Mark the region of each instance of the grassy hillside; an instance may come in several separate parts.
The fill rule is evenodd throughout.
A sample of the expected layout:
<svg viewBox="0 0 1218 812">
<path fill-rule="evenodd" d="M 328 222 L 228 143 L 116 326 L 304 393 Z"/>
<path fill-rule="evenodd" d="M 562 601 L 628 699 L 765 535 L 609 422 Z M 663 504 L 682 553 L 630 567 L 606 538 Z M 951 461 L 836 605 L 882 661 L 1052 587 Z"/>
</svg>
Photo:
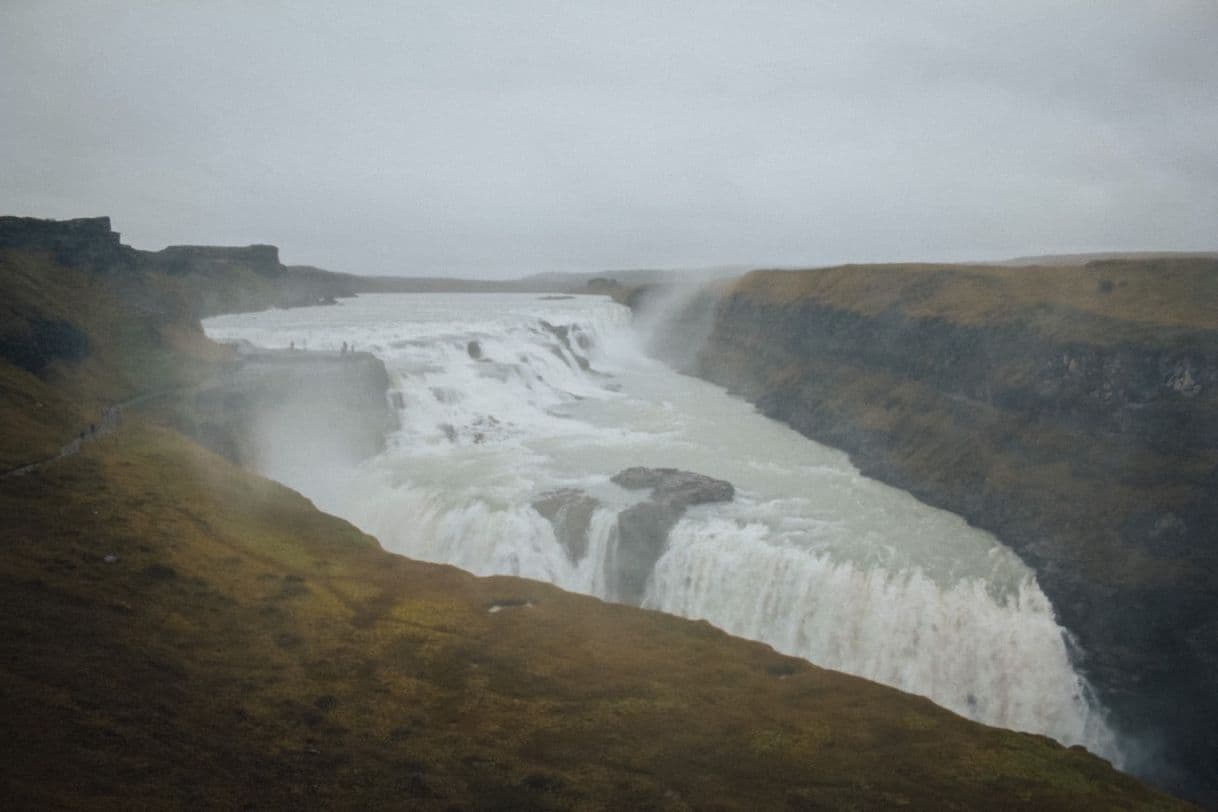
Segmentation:
<svg viewBox="0 0 1218 812">
<path fill-rule="evenodd" d="M 787 305 L 811 299 L 824 305 L 873 316 L 893 307 L 913 317 L 943 319 L 954 323 L 993 327 L 1020 321 L 1060 336 L 1112 341 L 1135 334 L 1138 327 L 1218 329 L 1218 259 L 1191 259 L 1093 262 L 1083 267 L 1031 267 L 1013 268 L 979 265 L 851 265 L 805 271 L 757 271 L 744 276 L 734 290 L 768 304 Z M 1086 316 L 1101 319 L 1113 328 L 1111 332 L 1096 330 Z M 1083 325 L 1069 323 L 1082 319 Z"/>
<path fill-rule="evenodd" d="M 600 602 L 520 579 L 483 578 L 390 555 L 348 524 L 319 512 L 300 495 L 231 465 L 160 425 L 156 415 L 129 413 L 119 430 L 29 475 L 0 479 L 0 800 L 6 808 L 281 808 L 558 809 L 957 808 L 1098 809 L 1171 808 L 1177 804 L 1084 752 L 1035 736 L 985 728 L 909 695 L 797 661 L 694 622 Z M 86 337 L 88 352 L 55 357 L 35 372 L 1 359 L 5 455 L 23 461 L 72 436 L 93 408 L 115 398 L 200 379 L 220 355 L 179 312 L 171 279 L 84 275 L 39 256 L 5 257 L 0 289 L 14 332 L 38 319 L 62 320 Z"/>
<path fill-rule="evenodd" d="M 191 308 L 176 280 L 159 274 L 128 269 L 111 273 L 99 273 L 62 265 L 44 252 L 0 251 L 0 426 L 0 471 L 50 455 L 100 417 L 105 407 L 141 394 L 180 387 L 205 377 L 231 353 L 206 339 L 190 315 Z"/>
<path fill-rule="evenodd" d="M 512 579 L 485 579 L 388 555 L 345 523 L 319 513 L 297 494 L 236 469 L 161 429 L 134 425 L 41 474 L 6 483 L 0 497 L 4 516 L 0 619 L 6 644 L 0 683 L 6 702 L 0 784 L 9 799 L 23 805 L 413 805 L 419 808 L 555 808 L 770 808 L 818 804 L 843 807 L 1131 808 L 1168 802 L 1084 752 L 1064 749 L 1044 738 L 984 728 L 911 696 L 776 655 L 765 646 L 735 640 L 707 626 L 573 596 L 539 584 Z"/>
<path fill-rule="evenodd" d="M 1151 260 L 1197 258 L 1218 259 L 1218 252 L 1210 251 L 1123 251 L 1117 252 L 1073 253 L 1014 257 L 1004 261 L 986 263 L 988 264 L 1006 266 L 1028 266 L 1032 265 L 1061 267 L 1072 266 L 1081 266 L 1095 261 L 1118 260 Z"/>
</svg>

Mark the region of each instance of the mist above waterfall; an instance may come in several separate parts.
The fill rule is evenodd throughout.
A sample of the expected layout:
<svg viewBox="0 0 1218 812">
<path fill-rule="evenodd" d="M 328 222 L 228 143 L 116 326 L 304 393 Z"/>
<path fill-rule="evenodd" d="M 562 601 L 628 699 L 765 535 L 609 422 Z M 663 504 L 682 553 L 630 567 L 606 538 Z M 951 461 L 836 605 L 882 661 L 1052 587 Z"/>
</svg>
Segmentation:
<svg viewBox="0 0 1218 812">
<path fill-rule="evenodd" d="M 515 574 L 608 599 L 620 598 L 622 517 L 652 496 L 614 482 L 614 475 L 633 466 L 679 469 L 727 481 L 735 488 L 731 500 L 689 505 L 662 528 L 635 599 L 644 606 L 709 621 L 733 633 L 767 642 L 778 650 L 920 694 L 981 722 L 1047 734 L 1119 761 L 1119 750 L 1084 682 L 1073 668 L 1066 636 L 1028 568 L 991 536 L 902 492 L 861 476 L 843 454 L 810 441 L 708 383 L 675 373 L 643 350 L 659 333 L 632 329 L 630 311 L 606 299 L 432 294 L 367 296 L 339 307 L 224 316 L 204 325 L 215 339 L 245 339 L 259 346 L 333 349 L 345 342 L 380 356 L 388 369 L 402 424 L 383 453 L 352 465 L 321 447 L 307 448 L 315 432 L 267 432 L 262 469 L 377 537 L 386 548 L 410 557 L 453 564 L 480 575 Z M 675 304 L 696 315 L 698 293 L 680 293 Z M 668 332 L 667 348 L 697 352 L 696 330 L 683 348 Z"/>
<path fill-rule="evenodd" d="M 634 325 L 635 333 L 640 346 L 648 355 L 661 360 L 677 371 L 686 372 L 695 369 L 698 355 L 712 332 L 717 301 L 715 282 L 705 280 L 673 281 L 668 284 L 655 286 L 640 292 Z"/>
</svg>

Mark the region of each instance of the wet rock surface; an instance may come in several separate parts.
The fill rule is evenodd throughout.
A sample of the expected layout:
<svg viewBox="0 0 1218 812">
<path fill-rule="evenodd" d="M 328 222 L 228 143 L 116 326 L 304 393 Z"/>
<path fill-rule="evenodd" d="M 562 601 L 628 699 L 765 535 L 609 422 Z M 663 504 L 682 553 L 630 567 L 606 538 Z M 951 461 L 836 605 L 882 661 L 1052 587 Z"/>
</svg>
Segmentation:
<svg viewBox="0 0 1218 812">
<path fill-rule="evenodd" d="M 618 539 L 608 571 L 611 579 L 610 594 L 623 603 L 639 604 L 643 598 L 648 578 L 666 546 L 669 533 L 689 506 L 714 502 L 730 501 L 734 496 L 734 487 L 728 482 L 700 474 L 669 468 L 631 467 L 610 478 L 613 482 L 628 490 L 650 490 L 650 498 L 619 513 L 617 525 Z"/>
<path fill-rule="evenodd" d="M 631 467 L 620 472 L 611 478 L 614 483 L 629 490 L 650 489 L 653 502 L 674 507 L 683 508 L 691 505 L 715 502 L 730 501 L 734 498 L 734 487 L 731 483 L 700 474 L 671 468 L 657 468 Z"/>
<path fill-rule="evenodd" d="M 667 546 L 669 533 L 689 507 L 706 503 L 730 501 L 734 498 L 734 487 L 731 483 L 700 474 L 672 468 L 631 467 L 611 477 L 611 481 L 629 491 L 649 491 L 648 498 L 623 510 L 617 515 L 616 542 L 609 550 L 605 568 L 608 594 L 614 601 L 637 605 L 641 603 L 652 570 Z M 560 489 L 542 495 L 531 504 L 553 526 L 555 535 L 573 564 L 587 556 L 591 522 L 594 512 L 603 505 L 598 499 L 578 489 Z"/>
<path fill-rule="evenodd" d="M 575 331 L 568 325 L 555 325 L 540 319 L 539 323 L 545 331 L 557 338 L 561 345 L 582 370 L 590 371 L 590 363 L 582 352 L 588 350 L 591 346 L 588 338 L 581 333 Z M 560 360 L 567 361 L 562 352 L 555 346 L 554 353 Z"/>
<path fill-rule="evenodd" d="M 574 563 L 578 563 L 586 555 L 588 543 L 588 531 L 593 513 L 600 504 L 598 500 L 583 492 L 576 489 L 562 489 L 545 494 L 533 502 L 532 506 L 553 525 L 556 538 L 566 551 L 569 559 Z"/>
</svg>

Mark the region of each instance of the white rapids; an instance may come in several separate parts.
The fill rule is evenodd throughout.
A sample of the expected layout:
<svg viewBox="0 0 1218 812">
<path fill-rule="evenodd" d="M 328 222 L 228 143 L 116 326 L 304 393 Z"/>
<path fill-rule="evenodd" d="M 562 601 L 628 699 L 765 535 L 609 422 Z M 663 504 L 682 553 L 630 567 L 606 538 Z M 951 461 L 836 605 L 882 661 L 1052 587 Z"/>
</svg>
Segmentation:
<svg viewBox="0 0 1218 812">
<path fill-rule="evenodd" d="M 857 472 L 843 453 L 812 442 L 713 385 L 676 373 L 641 352 L 628 310 L 602 297 L 546 298 L 526 294 L 365 295 L 337 306 L 222 316 L 205 321 L 206 332 L 217 340 L 245 340 L 265 348 L 338 349 L 343 342 L 381 357 L 403 402 L 402 425 L 383 453 L 352 470 L 273 451 L 259 463 L 263 471 L 379 538 L 386 549 L 419 559 L 450 563 L 480 575 L 508 574 L 543 580 L 571 590 L 606 598 L 606 567 L 616 541 L 616 514 L 645 495 L 620 489 L 608 477 L 629 466 L 674 467 L 731 481 L 738 491 L 734 502 L 692 507 L 676 525 L 647 585 L 643 606 L 714 623 L 728 632 L 768 643 L 781 652 L 919 694 L 972 719 L 997 726 L 1046 734 L 1120 762 L 1118 747 L 1084 681 L 1071 666 L 1068 639 L 1030 570 L 994 537 Z M 587 530 L 587 554 L 574 562 L 531 502 L 560 488 L 580 489 L 600 501 Z"/>
</svg>

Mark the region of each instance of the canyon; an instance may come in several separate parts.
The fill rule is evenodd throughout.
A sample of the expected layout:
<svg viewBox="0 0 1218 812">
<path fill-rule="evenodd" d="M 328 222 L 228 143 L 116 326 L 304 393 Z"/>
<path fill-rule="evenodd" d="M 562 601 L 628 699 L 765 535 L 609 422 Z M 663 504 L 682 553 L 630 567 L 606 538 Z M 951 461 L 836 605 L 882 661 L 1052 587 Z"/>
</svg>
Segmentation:
<svg viewBox="0 0 1218 812">
<path fill-rule="evenodd" d="M 663 305 L 663 291 L 641 291 L 634 305 L 641 314 L 658 307 L 653 347 L 677 367 L 726 386 L 805 435 L 846 451 L 861 470 L 991 531 L 1032 567 L 1063 625 L 1074 635 L 1081 667 L 1113 714 L 1113 723 L 1137 745 L 1145 774 L 1214 801 L 1218 702 L 1218 466 L 1218 262 L 1210 258 L 1093 261 L 1081 267 L 850 266 L 803 271 L 759 271 Z"/>
<path fill-rule="evenodd" d="M 128 803 L 193 805 L 408 802 L 418 808 L 489 807 L 498 801 L 549 809 L 622 803 L 652 808 L 787 806 L 1171 807 L 1174 802 L 1080 749 L 971 722 L 919 698 L 811 664 L 691 621 L 568 594 L 525 578 L 477 578 L 452 568 L 391 555 L 374 539 L 282 487 L 232 463 L 257 467 L 262 450 L 242 416 L 293 398 L 309 379 L 339 381 L 343 396 L 307 410 L 309 423 L 384 423 L 341 441 L 375 457 L 401 415 L 381 361 L 359 353 L 241 352 L 206 340 L 197 318 L 230 309 L 253 311 L 280 300 L 282 269 L 266 250 L 183 248 L 172 264 L 122 246 L 106 222 L 31 225 L 1 218 L 0 255 L 5 312 L 0 385 L 5 467 L 49 457 L 113 403 L 164 392 L 125 414 L 121 426 L 67 458 L 3 483 L 4 597 L 5 795 L 26 805 Z M 728 287 L 719 286 L 710 311 L 683 310 L 708 337 L 697 358 L 718 344 L 724 366 L 699 368 L 764 405 L 768 385 L 801 377 L 777 332 L 750 347 L 748 325 L 726 319 Z M 1192 355 L 1170 369 L 1177 396 L 1203 404 L 1210 393 L 1206 362 Z M 578 337 L 553 323 L 536 334 L 572 357 L 541 352 L 574 376 L 596 376 L 574 358 Z M 681 474 L 613 467 L 629 486 L 669 511 L 661 478 Z M 480 453 L 505 429 L 474 420 L 450 428 L 459 442 Z M 494 344 L 483 340 L 475 353 L 463 335 L 454 347 L 478 373 L 497 374 Z M 1198 516 L 1183 499 L 1160 534 L 1189 532 Z M 715 507 L 730 491 L 711 480 L 712 501 L 684 501 L 693 513 Z M 867 474 L 895 480 L 842 443 Z M 756 380 L 734 353 L 760 353 Z M 1043 561 L 1026 558 L 1052 598 Z M 431 441 L 453 442 L 438 423 L 427 427 Z M 593 408 L 596 400 L 571 398 L 570 409 Z"/>
</svg>

